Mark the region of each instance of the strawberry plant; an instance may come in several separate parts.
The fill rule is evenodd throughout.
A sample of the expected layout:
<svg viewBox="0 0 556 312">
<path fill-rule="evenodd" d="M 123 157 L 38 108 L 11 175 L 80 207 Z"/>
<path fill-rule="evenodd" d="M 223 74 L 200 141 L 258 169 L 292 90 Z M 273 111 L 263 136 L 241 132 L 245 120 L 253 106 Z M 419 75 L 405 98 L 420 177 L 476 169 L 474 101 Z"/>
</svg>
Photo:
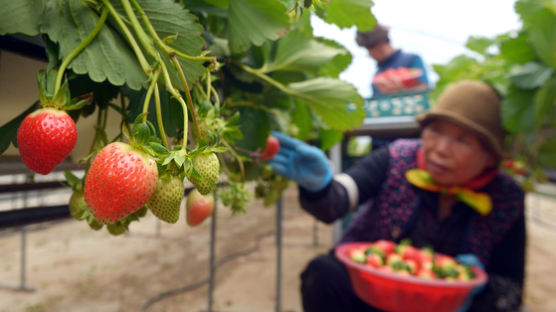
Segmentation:
<svg viewBox="0 0 556 312">
<path fill-rule="evenodd" d="M 469 38 L 465 46 L 477 56 L 460 55 L 454 58 L 446 65 L 433 65 L 440 78 L 433 93 L 433 97 L 441 93 L 444 87 L 451 82 L 461 79 L 479 79 L 491 83 L 504 98 L 502 109 L 502 121 L 509 134 L 506 149 L 509 158 L 518 161 L 515 167 L 513 161 L 505 163 L 507 171 L 516 176 L 525 191 L 532 191 L 535 183 L 541 183 L 546 181 L 545 169 L 556 169 L 556 60 L 555 56 L 556 46 L 556 32 L 547 30 L 556 28 L 556 11 L 551 1 L 535 0 L 518 0 L 515 4 L 515 9 L 522 21 L 521 29 L 499 35 L 494 38 L 474 37 Z"/>
<path fill-rule="evenodd" d="M 310 21 L 311 15 L 318 15 L 327 22 L 343 28 L 355 26 L 362 31 L 372 29 L 376 21 L 370 10 L 372 0 L 272 0 L 268 1 L 250 0 L 56 0 L 16 1 L 0 0 L 0 35 L 40 36 L 46 47 L 48 66 L 39 72 L 40 108 L 36 104 L 21 109 L 22 113 L 0 128 L 0 152 L 4 152 L 10 145 L 19 146 L 22 159 L 29 168 L 40 174 L 47 174 L 70 155 L 85 168 L 85 176 L 77 181 L 86 204 L 78 218 L 98 228 L 106 224 L 109 232 L 116 235 L 125 231 L 130 223 L 144 216 L 148 208 L 158 217 L 170 223 L 180 216 L 174 212 L 180 191 L 176 185 L 162 187 L 164 177 L 192 183 L 201 194 L 218 194 L 234 212 L 242 211 L 252 197 L 247 186 L 250 182 L 263 184 L 265 204 L 270 204 L 280 196 L 288 181 L 265 170 L 266 161 L 278 147 L 266 140 L 274 129 L 301 139 L 322 142 L 325 149 L 342 139 L 342 132 L 359 126 L 364 118 L 363 100 L 352 85 L 337 78 L 352 60 L 349 52 L 338 43 L 313 36 Z M 89 151 L 81 158 L 75 159 L 75 125 L 81 118 L 97 118 Z M 64 129 L 43 129 L 41 136 L 30 135 L 39 126 L 37 119 L 63 119 Z M 225 182 L 222 190 L 214 192 L 219 181 Z M 254 157 L 266 148 L 263 157 Z M 118 129 L 114 136 L 109 129 Z"/>
</svg>

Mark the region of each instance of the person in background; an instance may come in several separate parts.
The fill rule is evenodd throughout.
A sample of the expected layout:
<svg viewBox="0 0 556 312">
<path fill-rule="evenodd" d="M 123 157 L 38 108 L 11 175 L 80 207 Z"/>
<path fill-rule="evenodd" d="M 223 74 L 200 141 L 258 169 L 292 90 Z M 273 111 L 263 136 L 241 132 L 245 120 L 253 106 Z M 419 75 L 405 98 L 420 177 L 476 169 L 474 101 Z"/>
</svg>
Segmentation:
<svg viewBox="0 0 556 312">
<path fill-rule="evenodd" d="M 372 87 L 373 97 L 384 94 L 388 94 L 411 90 L 426 90 L 428 87 L 428 80 L 425 67 L 423 61 L 419 55 L 404 52 L 400 49 L 396 49 L 391 45 L 389 37 L 389 30 L 384 26 L 377 24 L 372 31 L 366 32 L 357 32 L 356 39 L 357 44 L 367 49 L 369 54 L 377 63 L 378 69 L 374 76 L 377 77 L 378 74 L 385 72 L 390 69 L 402 68 L 414 68 L 422 70 L 422 74 L 419 78 L 419 82 L 415 86 L 407 87 L 397 76 L 389 76 L 379 80 L 373 79 Z"/>
<path fill-rule="evenodd" d="M 327 157 L 320 149 L 278 132 L 273 134 L 281 143 L 280 150 L 269 163 L 275 171 L 299 184 L 299 200 L 303 209 L 321 221 L 331 223 L 362 204 L 372 202 L 358 210 L 351 223 L 344 232 L 338 244 L 357 241 L 391 240 L 398 243 L 403 239 L 409 239 L 416 248 L 432 247 L 435 251 L 456 257 L 461 263 L 483 267 L 488 275 L 488 284 L 482 289 L 474 289 L 459 311 L 519 311 L 522 300 L 525 260 L 526 234 L 524 212 L 524 194 L 512 178 L 498 169 L 498 164 L 503 157 L 504 131 L 501 121 L 501 98 L 491 86 L 483 82 L 466 80 L 449 85 L 431 110 L 416 117 L 422 129 L 421 139 L 400 139 L 368 155 L 343 173 L 333 176 Z M 335 256 L 333 251 L 313 259 L 301 274 L 302 303 L 305 311 L 378 311 L 357 297 L 352 288 L 346 268 Z M 477 202 L 469 198 L 483 198 Z"/>
</svg>

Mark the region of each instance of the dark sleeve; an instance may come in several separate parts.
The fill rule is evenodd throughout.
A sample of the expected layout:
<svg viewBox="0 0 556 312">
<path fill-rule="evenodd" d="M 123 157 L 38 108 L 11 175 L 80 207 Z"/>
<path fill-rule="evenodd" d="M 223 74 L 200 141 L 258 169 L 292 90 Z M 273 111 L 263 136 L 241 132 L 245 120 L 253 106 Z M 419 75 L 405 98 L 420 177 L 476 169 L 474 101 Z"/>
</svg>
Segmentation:
<svg viewBox="0 0 556 312">
<path fill-rule="evenodd" d="M 311 192 L 301 187 L 299 189 L 299 193 L 300 203 L 303 209 L 321 221 L 327 223 L 331 223 L 346 214 L 349 210 L 349 201 L 347 191 L 343 185 L 333 179 L 329 185 L 319 192 Z M 386 176 L 390 155 L 387 147 L 383 147 L 368 155 L 345 172 L 347 174 L 352 177 L 357 186 L 359 194 L 359 203 L 363 203 L 377 194 Z"/>
<path fill-rule="evenodd" d="M 524 283 L 526 236 L 525 218 L 523 215 L 514 225 L 508 233 L 493 250 L 492 259 L 489 264 L 487 270 L 489 277 L 485 290 L 476 297 L 470 311 L 519 311 L 522 301 L 523 287 Z"/>
<path fill-rule="evenodd" d="M 352 167 L 345 171 L 345 173 L 352 177 L 358 187 L 359 197 L 359 204 L 361 204 L 376 196 L 380 190 L 384 181 L 385 181 L 389 165 L 390 157 L 388 146 L 384 146 L 373 152 L 364 158 Z"/>
</svg>

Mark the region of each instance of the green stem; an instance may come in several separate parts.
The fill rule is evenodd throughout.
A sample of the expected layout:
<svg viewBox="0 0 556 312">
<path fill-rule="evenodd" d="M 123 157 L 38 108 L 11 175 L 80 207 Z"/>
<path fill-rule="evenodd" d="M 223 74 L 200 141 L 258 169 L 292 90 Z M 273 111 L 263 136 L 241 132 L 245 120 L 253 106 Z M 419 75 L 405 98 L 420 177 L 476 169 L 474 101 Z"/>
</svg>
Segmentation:
<svg viewBox="0 0 556 312">
<path fill-rule="evenodd" d="M 158 78 L 160 74 L 160 70 L 156 70 L 149 78 L 151 82 L 147 91 L 143 105 L 142 113 L 144 113 L 148 112 L 148 110 L 150 103 L 151 97 L 157 83 Z M 145 122 L 147 118 L 147 117 L 146 113 L 143 117 L 143 122 Z"/>
<path fill-rule="evenodd" d="M 132 3 L 141 16 L 141 17 L 149 32 L 152 38 L 154 38 L 157 45 L 170 56 L 176 55 L 185 59 L 193 61 L 205 62 L 206 61 L 215 62 L 215 57 L 197 56 L 191 56 L 184 53 L 169 46 L 161 40 L 151 23 L 146 14 L 142 8 L 136 0 L 131 0 Z M 129 0 L 121 0 L 126 2 Z"/>
<path fill-rule="evenodd" d="M 219 111 L 220 109 L 220 99 L 218 94 L 215 88 L 211 86 L 211 92 L 213 95 L 215 99 L 215 105 Z"/>
<path fill-rule="evenodd" d="M 93 29 L 83 41 L 64 59 L 58 71 L 55 83 L 54 96 L 58 93 L 65 70 L 71 61 L 94 39 L 101 29 L 105 22 L 108 14 L 108 10 L 105 6 L 102 11 L 101 15 L 97 23 Z"/>
<path fill-rule="evenodd" d="M 227 147 L 230 152 L 237 160 L 240 168 L 240 172 L 242 181 L 245 181 L 245 171 L 243 162 L 241 159 L 241 157 L 226 140 L 223 140 L 221 141 L 225 147 Z"/>
<path fill-rule="evenodd" d="M 210 70 L 208 68 L 205 68 L 206 80 L 206 95 L 205 95 L 210 102 L 210 100 L 211 77 Z"/>
<path fill-rule="evenodd" d="M 164 128 L 162 117 L 161 107 L 160 100 L 160 96 L 159 91 L 158 84 L 155 84 L 155 90 L 154 90 L 156 109 L 156 116 L 161 138 L 165 147 L 169 150 L 169 146 L 168 146 L 166 134 Z"/>
<path fill-rule="evenodd" d="M 279 82 L 271 78 L 265 74 L 260 72 L 260 71 L 252 68 L 243 64 L 238 65 L 245 71 L 252 74 L 268 83 L 282 91 L 287 94 L 288 94 L 299 97 L 304 99 L 311 100 L 312 98 L 306 94 L 300 93 L 285 86 Z"/>
<path fill-rule="evenodd" d="M 172 84 L 168 71 L 164 62 L 162 62 L 161 65 L 162 73 L 168 90 L 178 101 L 182 107 L 184 119 L 184 126 L 183 141 L 181 150 L 186 151 L 187 140 L 188 130 L 188 111 L 187 106 L 185 102 L 179 93 L 175 89 Z"/>
<path fill-rule="evenodd" d="M 150 66 L 135 39 L 117 12 L 108 0 L 102 0 L 104 4 L 108 9 L 118 25 L 121 29 L 131 46 L 138 59 L 139 62 L 144 73 L 148 75 L 150 70 Z"/>
<path fill-rule="evenodd" d="M 179 76 L 184 88 L 188 102 L 187 102 L 191 113 L 192 115 L 192 119 L 194 124 L 194 128 L 196 132 L 197 138 L 202 138 L 198 124 L 191 96 L 189 87 L 183 71 L 179 63 L 179 62 L 175 56 L 172 57 L 172 62 L 177 70 L 179 74 Z"/>
<path fill-rule="evenodd" d="M 104 111 L 103 121 L 102 124 L 102 128 L 103 130 L 107 128 L 106 127 L 108 119 L 108 111 L 109 111 L 107 107 Z"/>
<path fill-rule="evenodd" d="M 235 106 L 248 107 L 256 110 L 260 110 L 273 114 L 277 114 L 276 110 L 265 106 L 257 105 L 252 102 L 246 101 L 228 101 L 228 107 L 237 107 Z"/>
<path fill-rule="evenodd" d="M 139 40 L 148 53 L 154 56 L 157 54 L 154 48 L 151 38 L 147 35 L 136 16 L 130 3 L 129 0 L 121 0 L 122 5 L 130 21 L 131 25 L 135 32 Z"/>
<path fill-rule="evenodd" d="M 128 122 L 128 118 L 126 112 L 125 102 L 125 98 L 121 92 L 120 95 L 120 103 L 122 111 L 122 118 L 120 127 L 120 131 L 124 131 L 122 129 L 124 126 L 130 134 L 131 130 L 129 127 Z"/>
<path fill-rule="evenodd" d="M 95 130 L 95 135 L 92 141 L 92 143 L 89 149 L 89 154 L 91 154 L 94 150 L 96 146 L 96 144 L 98 140 L 98 130 L 102 125 L 102 113 L 103 113 L 102 109 L 99 108 L 98 112 L 96 125 Z"/>
</svg>

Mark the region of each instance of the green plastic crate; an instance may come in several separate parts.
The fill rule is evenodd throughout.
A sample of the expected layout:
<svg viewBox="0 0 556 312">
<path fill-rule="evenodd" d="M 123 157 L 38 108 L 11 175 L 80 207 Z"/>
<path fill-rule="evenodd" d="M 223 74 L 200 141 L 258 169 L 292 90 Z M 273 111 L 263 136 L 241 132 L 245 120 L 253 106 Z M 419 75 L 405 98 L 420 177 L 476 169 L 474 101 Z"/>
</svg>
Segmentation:
<svg viewBox="0 0 556 312">
<path fill-rule="evenodd" d="M 427 111 L 430 107 L 428 92 L 428 90 L 423 90 L 419 91 L 415 91 L 399 93 L 388 95 L 382 95 L 366 99 L 365 100 L 364 108 L 366 113 L 369 118 L 408 116 L 414 116 Z"/>
</svg>

